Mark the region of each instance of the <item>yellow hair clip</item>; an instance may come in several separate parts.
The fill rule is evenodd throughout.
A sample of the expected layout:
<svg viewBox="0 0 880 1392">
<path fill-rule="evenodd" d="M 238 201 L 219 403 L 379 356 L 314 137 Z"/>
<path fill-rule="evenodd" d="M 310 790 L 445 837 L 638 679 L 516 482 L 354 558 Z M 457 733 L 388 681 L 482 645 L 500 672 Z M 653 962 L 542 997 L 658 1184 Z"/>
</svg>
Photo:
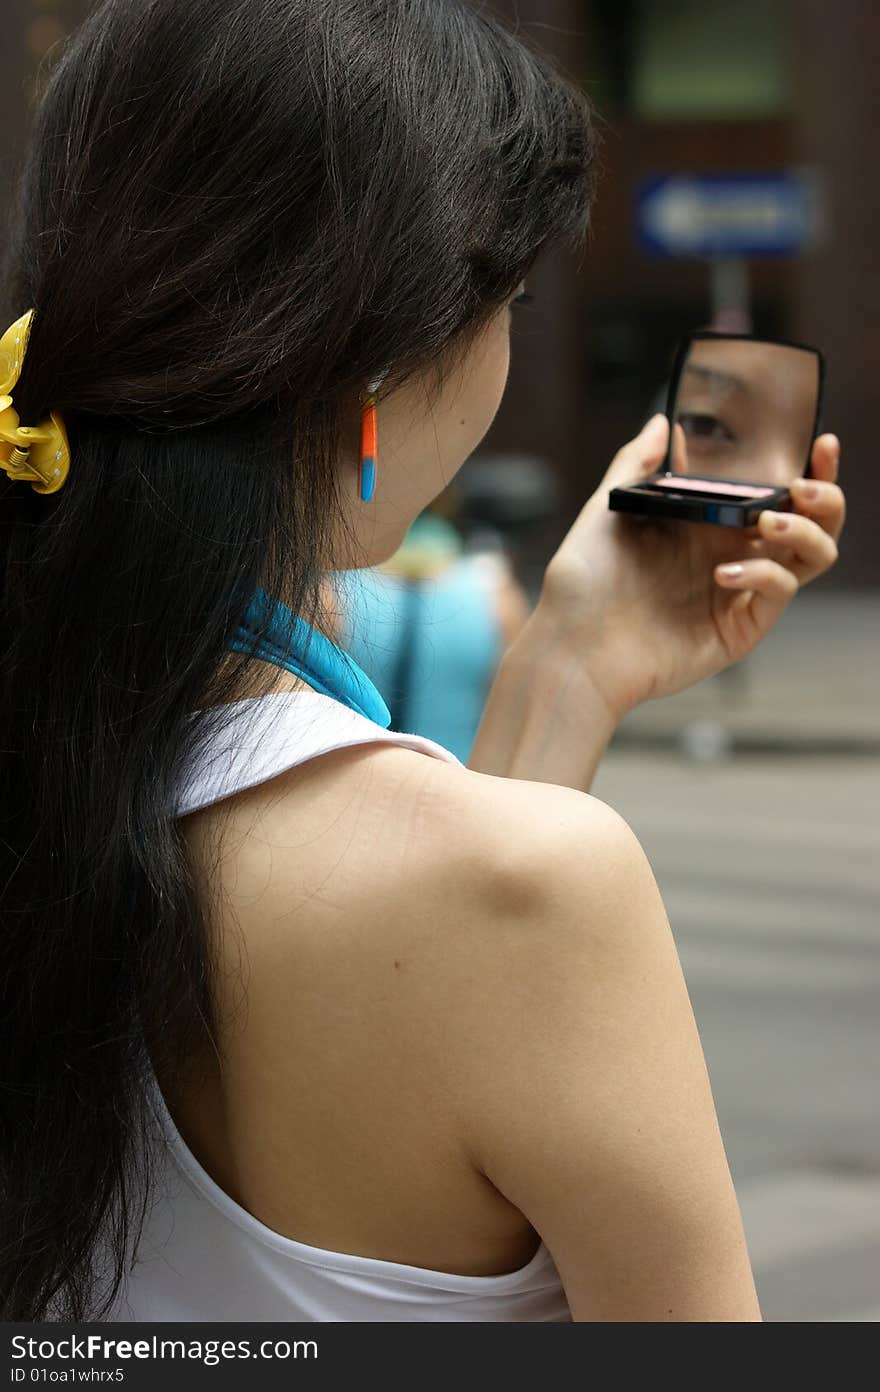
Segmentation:
<svg viewBox="0 0 880 1392">
<path fill-rule="evenodd" d="M 14 480 L 31 482 L 34 491 L 44 495 L 56 492 L 65 484 L 70 468 L 70 447 L 62 415 L 53 411 L 35 426 L 21 427 L 11 394 L 19 378 L 34 310 L 30 310 L 14 322 L 0 338 L 0 467 Z"/>
</svg>

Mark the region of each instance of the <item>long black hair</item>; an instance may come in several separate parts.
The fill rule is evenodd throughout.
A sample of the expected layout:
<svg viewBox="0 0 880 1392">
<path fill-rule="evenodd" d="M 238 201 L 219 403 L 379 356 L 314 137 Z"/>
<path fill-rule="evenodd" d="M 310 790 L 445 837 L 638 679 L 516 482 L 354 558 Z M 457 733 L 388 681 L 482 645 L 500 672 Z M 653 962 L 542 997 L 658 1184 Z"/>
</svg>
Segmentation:
<svg viewBox="0 0 880 1392">
<path fill-rule="evenodd" d="M 172 807 L 176 782 L 220 705 L 270 689 L 274 673 L 227 647 L 258 586 L 321 628 L 323 574 L 332 568 L 343 499 L 341 462 L 357 449 L 362 392 L 386 370 L 380 398 L 425 373 L 437 389 L 551 241 L 584 245 L 596 164 L 590 102 L 543 51 L 467 0 L 102 0 L 45 72 L 9 222 L 3 293 L 4 325 L 35 308 L 14 404 L 24 425 L 59 410 L 70 434 L 72 469 L 64 488 L 46 497 L 0 472 L 0 1310 L 5 1321 L 102 1319 L 111 1309 L 145 1214 L 149 1065 L 162 1058 L 182 1067 L 196 1023 L 214 1032 L 207 920 Z"/>
</svg>

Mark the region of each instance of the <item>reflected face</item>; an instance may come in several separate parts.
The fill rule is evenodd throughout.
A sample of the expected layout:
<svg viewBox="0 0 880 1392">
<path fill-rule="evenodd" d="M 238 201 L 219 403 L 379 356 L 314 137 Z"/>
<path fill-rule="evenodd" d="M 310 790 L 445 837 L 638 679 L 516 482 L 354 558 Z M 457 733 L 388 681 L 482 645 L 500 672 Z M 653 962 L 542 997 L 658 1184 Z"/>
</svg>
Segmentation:
<svg viewBox="0 0 880 1392">
<path fill-rule="evenodd" d="M 819 356 L 809 350 L 752 340 L 698 340 L 692 343 L 681 377 L 674 418 L 681 428 L 675 432 L 672 467 L 675 472 L 785 487 L 804 473 L 813 437 L 819 390 Z"/>
</svg>

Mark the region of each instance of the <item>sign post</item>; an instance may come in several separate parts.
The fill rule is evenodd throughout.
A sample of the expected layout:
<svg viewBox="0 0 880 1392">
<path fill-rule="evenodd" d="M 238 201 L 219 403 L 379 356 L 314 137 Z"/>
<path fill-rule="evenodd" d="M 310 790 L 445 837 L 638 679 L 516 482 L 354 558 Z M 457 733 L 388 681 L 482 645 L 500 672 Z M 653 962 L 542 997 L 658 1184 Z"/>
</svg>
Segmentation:
<svg viewBox="0 0 880 1392">
<path fill-rule="evenodd" d="M 794 256 L 816 243 L 822 221 L 819 192 L 815 178 L 808 172 L 785 171 L 776 173 L 678 174 L 655 176 L 642 181 L 637 190 L 636 223 L 639 245 L 647 255 L 657 258 L 706 260 L 710 266 L 713 321 L 722 311 L 736 311 L 751 321 L 748 262 L 755 258 Z"/>
<path fill-rule="evenodd" d="M 650 178 L 639 184 L 637 223 L 642 250 L 654 256 L 692 258 L 790 256 L 802 251 L 815 235 L 818 207 L 816 183 L 808 174 L 797 172 L 745 174 L 673 174 Z"/>
</svg>

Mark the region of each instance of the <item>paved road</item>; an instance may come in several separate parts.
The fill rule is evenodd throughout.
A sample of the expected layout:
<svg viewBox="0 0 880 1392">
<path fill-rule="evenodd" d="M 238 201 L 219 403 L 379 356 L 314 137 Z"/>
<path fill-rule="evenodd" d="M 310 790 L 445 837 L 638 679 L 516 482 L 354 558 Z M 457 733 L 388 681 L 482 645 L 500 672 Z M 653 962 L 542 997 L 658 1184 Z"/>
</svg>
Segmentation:
<svg viewBox="0 0 880 1392">
<path fill-rule="evenodd" d="M 723 673 L 675 695 L 643 703 L 625 718 L 619 734 L 634 741 L 676 743 L 686 732 L 707 722 L 721 726 L 742 749 L 825 750 L 837 753 L 880 752 L 880 595 L 877 591 L 824 591 L 821 581 L 798 595 L 766 640 L 745 659 Z"/>
<path fill-rule="evenodd" d="M 625 816 L 649 855 L 675 933 L 709 1067 L 719 1118 L 742 1210 L 765 1320 L 774 1321 L 875 1321 L 880 1314 L 880 973 L 880 758 L 740 755 L 711 765 L 621 745 L 608 753 L 591 791 Z"/>
</svg>

